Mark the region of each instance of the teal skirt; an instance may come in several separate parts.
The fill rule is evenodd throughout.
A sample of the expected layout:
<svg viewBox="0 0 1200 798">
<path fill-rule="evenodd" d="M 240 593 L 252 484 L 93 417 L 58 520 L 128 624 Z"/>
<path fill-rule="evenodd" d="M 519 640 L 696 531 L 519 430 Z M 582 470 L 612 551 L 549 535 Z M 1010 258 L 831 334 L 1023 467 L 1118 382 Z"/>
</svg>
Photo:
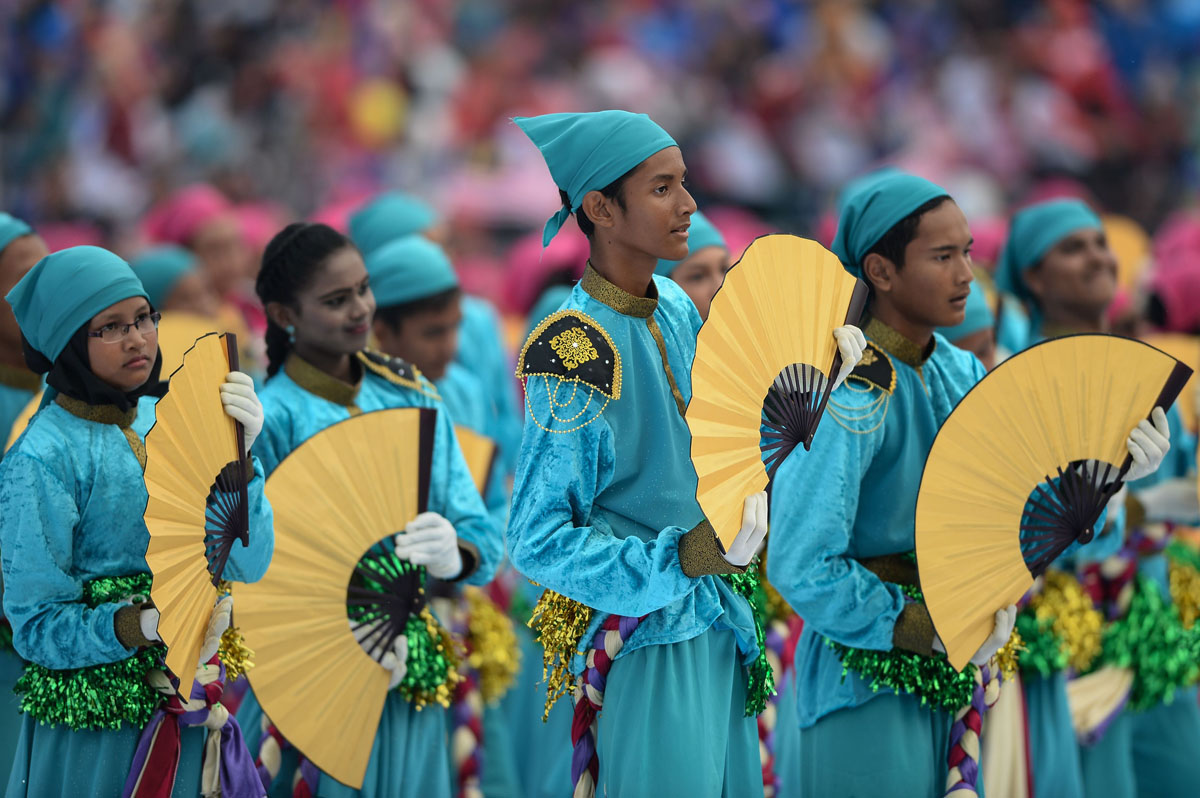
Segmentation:
<svg viewBox="0 0 1200 798">
<path fill-rule="evenodd" d="M 12 650 L 1 650 L 0 655 L 0 784 L 7 784 L 22 725 L 22 716 L 20 712 L 20 698 L 13 692 L 14 685 L 23 673 L 23 662 Z"/>
<path fill-rule="evenodd" d="M 1022 679 L 1026 704 L 1028 737 L 1030 749 L 1030 764 L 1035 796 L 1052 796 L 1056 798 L 1084 798 L 1083 777 L 1078 745 L 1067 699 L 1065 674 L 1060 671 L 1048 678 L 1029 676 Z"/>
<path fill-rule="evenodd" d="M 51 796 L 70 796 L 74 798 L 115 798 L 121 795 L 142 730 L 127 726 L 114 730 L 72 732 L 69 728 L 41 725 L 28 716 L 24 716 L 6 792 L 7 798 L 47 798 Z M 181 758 L 172 794 L 180 796 L 199 796 L 202 754 L 206 731 L 202 726 L 182 729 Z"/>
</svg>

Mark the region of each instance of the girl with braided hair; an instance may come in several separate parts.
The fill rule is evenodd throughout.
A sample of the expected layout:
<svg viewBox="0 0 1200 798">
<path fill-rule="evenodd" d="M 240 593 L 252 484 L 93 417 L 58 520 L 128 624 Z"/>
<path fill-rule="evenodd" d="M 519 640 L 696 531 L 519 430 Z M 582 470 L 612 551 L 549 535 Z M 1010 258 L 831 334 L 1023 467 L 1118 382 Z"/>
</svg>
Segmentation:
<svg viewBox="0 0 1200 798">
<path fill-rule="evenodd" d="M 358 413 L 402 407 L 424 407 L 438 409 L 427 511 L 419 516 L 395 537 L 394 550 L 399 557 L 425 567 L 431 578 L 481 585 L 491 580 L 503 550 L 500 531 L 489 517 L 457 445 L 451 421 L 432 384 L 412 365 L 366 348 L 376 304 L 362 256 L 351 241 L 325 224 L 297 223 L 284 228 L 266 247 L 255 287 L 269 320 L 266 336 L 268 381 L 262 392 L 266 420 L 259 448 L 268 476 L 294 448 L 327 427 Z M 395 689 L 388 695 L 361 790 L 354 790 L 323 774 L 316 774 L 313 794 L 324 796 L 447 798 L 451 793 L 446 708 L 435 703 L 419 709 Z M 252 751 L 260 741 L 262 753 L 282 747 L 274 734 L 255 735 L 267 723 L 254 696 L 248 693 L 238 713 L 248 728 Z M 260 771 L 272 795 L 291 795 L 292 778 L 267 756 Z M 405 636 L 399 636 L 393 650 L 382 655 L 382 664 L 391 669 L 393 686 L 399 685 L 407 670 Z"/>
</svg>

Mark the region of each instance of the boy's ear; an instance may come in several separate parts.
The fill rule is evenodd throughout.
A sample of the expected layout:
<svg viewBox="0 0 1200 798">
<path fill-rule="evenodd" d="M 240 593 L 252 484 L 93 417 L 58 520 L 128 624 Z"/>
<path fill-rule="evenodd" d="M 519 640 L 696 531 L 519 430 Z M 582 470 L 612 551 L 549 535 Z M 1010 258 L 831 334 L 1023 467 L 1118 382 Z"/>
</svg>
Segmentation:
<svg viewBox="0 0 1200 798">
<path fill-rule="evenodd" d="M 895 266 L 890 260 L 876 253 L 872 252 L 867 255 L 863 262 L 863 271 L 876 291 L 886 294 L 892 291 L 896 271 Z"/>
<path fill-rule="evenodd" d="M 597 190 L 586 192 L 581 204 L 581 208 L 592 222 L 596 228 L 612 228 L 615 224 L 613 208 L 614 203 Z"/>
</svg>

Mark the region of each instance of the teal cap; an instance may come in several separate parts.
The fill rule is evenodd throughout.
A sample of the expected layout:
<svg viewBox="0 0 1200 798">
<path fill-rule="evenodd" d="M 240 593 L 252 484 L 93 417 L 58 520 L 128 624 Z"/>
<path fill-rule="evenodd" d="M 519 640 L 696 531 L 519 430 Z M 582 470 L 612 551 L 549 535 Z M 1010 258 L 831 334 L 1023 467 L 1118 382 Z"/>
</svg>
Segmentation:
<svg viewBox="0 0 1200 798">
<path fill-rule="evenodd" d="M 437 214 L 429 204 L 414 196 L 390 190 L 379 195 L 364 205 L 349 218 L 349 235 L 364 257 L 391 241 L 425 231 L 437 222 Z"/>
<path fill-rule="evenodd" d="M 991 328 L 994 324 L 994 316 L 988 304 L 985 291 L 977 280 L 971 284 L 969 293 L 966 303 L 964 319 L 960 324 L 950 327 L 939 328 L 939 332 L 952 342 L 962 339 L 981 330 Z"/>
<path fill-rule="evenodd" d="M 999 289 L 1026 301 L 1033 300 L 1024 279 L 1024 272 L 1037 264 L 1054 245 L 1072 233 L 1082 229 L 1104 229 L 1101 220 L 1087 204 L 1077 199 L 1057 199 L 1031 205 L 1019 211 L 1013 216 L 1007 239 L 996 270 L 996 281 Z"/>
<path fill-rule="evenodd" d="M 543 233 L 543 247 L 548 246 L 570 214 L 578 210 L 584 197 L 589 191 L 603 189 L 659 151 L 676 145 L 674 139 L 646 115 L 620 110 L 587 113 L 560 113 L 531 117 L 519 117 L 512 119 L 539 149 L 557 186 L 567 194 L 571 208 L 562 207 L 547 221 Z"/>
<path fill-rule="evenodd" d="M 0 212 L 0 253 L 14 240 L 23 236 L 32 234 L 33 230 L 27 223 L 7 213 Z"/>
<path fill-rule="evenodd" d="M 688 243 L 689 253 L 688 257 L 708 247 L 718 247 L 728 250 L 725 239 L 713 224 L 701 213 L 697 211 L 690 216 L 690 222 Z M 655 270 L 656 275 L 669 277 L 675 268 L 688 258 L 672 261 L 663 259 L 659 260 Z"/>
<path fill-rule="evenodd" d="M 25 337 L 33 348 L 51 362 L 55 361 L 75 333 L 97 314 L 116 303 L 135 296 L 149 298 L 129 264 L 116 255 L 100 247 L 78 246 L 59 251 L 40 260 L 14 287 L 6 297 Z"/>
<path fill-rule="evenodd" d="M 831 249 L 849 272 L 857 277 L 862 277 L 862 261 L 874 246 L 898 223 L 929 201 L 939 197 L 948 197 L 949 193 L 943 188 L 923 178 L 894 169 L 888 168 L 856 180 L 849 185 L 840 202 L 841 208 L 837 232 Z"/>
<path fill-rule="evenodd" d="M 141 282 L 152 306 L 159 310 L 163 308 L 175 285 L 181 277 L 195 269 L 197 264 L 195 256 L 189 251 L 173 245 L 150 248 L 133 259 L 131 265 L 135 273 Z"/>
<path fill-rule="evenodd" d="M 459 282 L 449 258 L 440 246 L 419 235 L 412 235 L 390 242 L 369 254 L 365 260 L 371 286 L 378 307 L 390 307 L 425 298 L 459 286 Z"/>
</svg>

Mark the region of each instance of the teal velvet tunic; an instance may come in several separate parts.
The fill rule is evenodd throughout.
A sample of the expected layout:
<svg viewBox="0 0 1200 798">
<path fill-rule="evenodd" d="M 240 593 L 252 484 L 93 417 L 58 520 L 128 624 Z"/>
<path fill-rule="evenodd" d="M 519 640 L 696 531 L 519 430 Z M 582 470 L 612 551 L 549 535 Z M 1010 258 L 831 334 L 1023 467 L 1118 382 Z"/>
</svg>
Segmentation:
<svg viewBox="0 0 1200 798">
<path fill-rule="evenodd" d="M 455 426 L 463 426 L 500 444 L 494 436 L 490 398 L 484 384 L 476 375 L 457 363 L 451 363 L 443 377 L 434 383 L 446 410 Z M 507 524 L 509 501 L 506 472 L 502 454 L 498 449 L 494 464 L 484 491 L 483 498 L 489 513 L 499 529 L 504 529 Z"/>
</svg>

